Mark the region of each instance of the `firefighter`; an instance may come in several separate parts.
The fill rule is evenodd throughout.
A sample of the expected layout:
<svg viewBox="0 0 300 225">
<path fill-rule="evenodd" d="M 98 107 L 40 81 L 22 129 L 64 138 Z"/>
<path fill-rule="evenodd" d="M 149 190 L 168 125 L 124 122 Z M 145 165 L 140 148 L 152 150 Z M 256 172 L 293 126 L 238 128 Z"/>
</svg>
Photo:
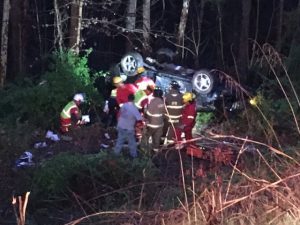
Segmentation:
<svg viewBox="0 0 300 225">
<path fill-rule="evenodd" d="M 180 123 L 178 127 L 176 127 L 176 135 L 178 139 L 176 140 L 181 141 L 182 141 L 181 135 L 184 133 L 186 142 L 187 141 L 191 139 L 192 139 L 192 130 L 196 122 L 196 117 L 197 115 L 195 97 L 197 96 L 191 92 L 187 92 L 183 95 L 183 99 L 184 107 L 182 111 L 182 116 L 180 120 Z M 182 148 L 182 145 L 179 144 L 179 148 Z"/>
<path fill-rule="evenodd" d="M 165 103 L 167 111 L 166 114 L 165 131 L 167 135 L 167 143 L 171 143 L 170 144 L 174 143 L 177 139 L 175 129 L 179 124 L 182 113 L 183 104 L 182 99 L 182 95 L 179 90 L 180 90 L 180 86 L 178 82 L 176 81 L 171 81 L 170 85 L 170 89 L 168 93 L 166 94 L 165 99 Z"/>
<path fill-rule="evenodd" d="M 116 90 L 118 89 L 114 88 L 116 89 L 112 89 L 109 97 L 108 100 L 105 101 L 105 105 L 103 111 L 105 114 L 104 118 L 103 119 L 103 123 L 104 123 L 106 128 L 116 126 L 117 122 L 117 115 L 119 110 L 119 106 L 116 99 Z"/>
<path fill-rule="evenodd" d="M 164 119 L 164 115 L 166 111 L 163 99 L 163 92 L 161 89 L 157 88 L 153 91 L 153 98 L 148 105 L 145 114 L 146 122 L 146 126 L 143 134 L 142 141 L 142 147 L 148 147 L 149 145 L 149 139 L 151 136 L 152 140 L 152 148 L 154 152 L 159 152 L 160 140 L 163 133 Z"/>
<path fill-rule="evenodd" d="M 60 129 L 62 133 L 66 133 L 72 129 L 74 128 L 78 128 L 81 125 L 85 123 L 85 122 L 81 120 L 81 111 L 79 108 L 80 105 L 84 102 L 84 98 L 83 94 L 79 93 L 74 95 L 73 100 L 68 103 L 63 109 L 60 115 Z"/>
<path fill-rule="evenodd" d="M 118 103 L 120 107 L 125 103 L 128 102 L 128 97 L 131 93 L 132 94 L 134 95 L 137 91 L 138 90 L 136 86 L 133 84 L 124 84 L 123 80 L 120 76 L 116 76 L 114 77 L 113 78 L 113 83 L 116 88 L 116 97 L 117 103 Z"/>
<path fill-rule="evenodd" d="M 142 77 L 138 79 L 135 83 L 138 89 L 136 93 L 135 94 L 135 104 L 142 113 L 144 110 L 144 109 L 150 101 L 152 97 L 153 91 L 155 87 L 155 83 L 154 82 L 151 78 L 143 76 Z"/>
</svg>

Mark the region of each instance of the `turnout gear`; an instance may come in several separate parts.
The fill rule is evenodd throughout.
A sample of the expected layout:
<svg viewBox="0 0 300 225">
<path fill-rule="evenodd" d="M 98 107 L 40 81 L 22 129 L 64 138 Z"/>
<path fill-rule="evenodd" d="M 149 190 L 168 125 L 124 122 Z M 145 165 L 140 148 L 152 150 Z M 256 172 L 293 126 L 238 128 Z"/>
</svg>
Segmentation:
<svg viewBox="0 0 300 225">
<path fill-rule="evenodd" d="M 180 125 L 176 128 L 176 133 L 178 138 L 178 142 L 182 140 L 181 135 L 183 132 L 185 135 L 185 139 L 188 140 L 192 139 L 192 130 L 196 122 L 197 111 L 196 110 L 196 102 L 194 101 L 190 102 L 188 102 L 185 106 L 182 111 L 182 116 L 180 121 Z"/>
<path fill-rule="evenodd" d="M 164 119 L 164 115 L 166 111 L 163 99 L 159 97 L 154 97 L 149 104 L 146 111 L 145 116 L 147 120 L 146 125 L 142 139 L 142 145 L 147 146 L 148 149 L 149 143 L 149 139 L 151 136 L 152 140 L 152 147 L 153 151 L 157 151 L 159 150 L 160 140 L 163 133 Z"/>
<path fill-rule="evenodd" d="M 182 110 L 183 106 L 182 99 L 182 94 L 176 89 L 172 89 L 166 94 L 165 99 L 165 104 L 167 109 L 166 116 L 167 121 L 168 125 L 165 128 L 165 132 L 169 133 L 167 134 L 167 140 L 171 142 L 175 139 L 177 139 L 175 135 L 175 131 L 174 128 L 176 128 L 179 124 L 180 119 L 182 115 Z"/>
<path fill-rule="evenodd" d="M 125 103 L 128 102 L 128 97 L 131 93 L 132 94 L 134 95 L 137 91 L 137 89 L 135 85 L 133 84 L 123 84 L 117 88 L 116 95 L 116 99 L 119 105 L 120 106 Z"/>
<path fill-rule="evenodd" d="M 153 91 L 155 87 L 155 83 L 154 82 L 151 78 L 144 76 L 141 77 L 134 82 L 134 83 L 140 91 L 141 90 L 148 90 L 152 92 Z"/>
<path fill-rule="evenodd" d="M 148 103 L 152 97 L 152 94 L 155 87 L 155 84 L 153 80 L 147 77 L 143 76 L 136 81 L 135 84 L 137 86 L 138 90 L 135 94 L 135 105 L 139 108 L 137 109 L 142 110 Z"/>
</svg>

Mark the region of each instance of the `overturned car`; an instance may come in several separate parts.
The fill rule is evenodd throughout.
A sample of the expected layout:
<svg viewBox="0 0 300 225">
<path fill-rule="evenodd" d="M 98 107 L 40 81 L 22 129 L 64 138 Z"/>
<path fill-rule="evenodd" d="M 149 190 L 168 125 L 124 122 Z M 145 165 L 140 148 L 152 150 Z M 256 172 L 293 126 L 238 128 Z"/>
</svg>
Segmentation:
<svg viewBox="0 0 300 225">
<path fill-rule="evenodd" d="M 113 67 L 110 73 L 111 77 L 107 77 L 106 82 L 108 86 L 112 83 L 112 76 L 119 75 L 122 77 L 125 83 L 133 83 L 142 76 L 146 76 L 150 78 L 154 81 L 156 86 L 160 87 L 165 93 L 168 91 L 171 81 L 175 80 L 179 83 L 181 92 L 191 92 L 195 93 L 196 97 L 197 111 L 206 111 L 227 110 L 231 111 L 239 108 L 241 104 L 238 104 L 241 94 L 235 86 L 236 82 L 232 78 L 227 76 L 216 70 L 209 71 L 205 69 L 196 70 L 187 68 L 168 62 L 164 62 L 148 57 L 144 60 L 140 53 L 134 52 L 129 52 L 123 56 L 118 64 Z"/>
</svg>

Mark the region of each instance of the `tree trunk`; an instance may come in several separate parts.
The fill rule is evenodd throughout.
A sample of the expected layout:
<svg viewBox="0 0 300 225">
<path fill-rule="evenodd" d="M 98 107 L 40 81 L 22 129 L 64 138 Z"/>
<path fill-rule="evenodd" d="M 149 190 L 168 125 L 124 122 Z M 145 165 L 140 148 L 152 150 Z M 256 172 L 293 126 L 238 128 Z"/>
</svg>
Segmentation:
<svg viewBox="0 0 300 225">
<path fill-rule="evenodd" d="M 281 52 L 282 38 L 282 30 L 283 16 L 283 12 L 284 0 L 280 0 L 279 3 L 278 21 L 277 28 L 277 32 L 276 37 L 277 35 L 276 42 L 277 40 L 276 47 L 277 51 Z"/>
<path fill-rule="evenodd" d="M 82 14 L 83 0 L 73 0 L 72 4 L 71 5 L 71 17 L 70 21 L 69 42 L 69 48 L 74 50 L 74 52 L 78 54 L 79 52 L 79 47 L 81 35 L 81 28 Z"/>
<path fill-rule="evenodd" d="M 0 88 L 3 88 L 6 79 L 7 63 L 8 36 L 9 15 L 10 11 L 10 0 L 4 0 L 3 7 L 2 25 L 1 32 L 1 56 L 0 75 Z"/>
<path fill-rule="evenodd" d="M 57 43 L 58 43 L 59 50 L 62 52 L 63 48 L 63 37 L 62 24 L 61 15 L 59 9 L 58 3 L 57 0 L 54 0 L 55 17 L 55 21 L 57 36 L 54 33 L 54 42 Z"/>
<path fill-rule="evenodd" d="M 151 4 L 151 0 L 144 0 L 143 7 L 143 37 L 144 41 L 143 46 L 144 54 L 146 55 L 149 53 L 150 49 L 150 37 L 151 21 L 150 14 Z"/>
<path fill-rule="evenodd" d="M 241 28 L 239 45 L 239 49 L 238 60 L 237 59 L 238 64 L 239 80 L 241 83 L 245 83 L 247 80 L 248 73 L 249 53 L 249 49 L 248 51 L 249 45 L 248 41 L 249 31 L 249 23 L 251 7 L 251 0 L 243 0 L 242 3 L 242 15 Z"/>
<path fill-rule="evenodd" d="M 288 71 L 290 75 L 294 77 L 298 76 L 299 71 L 300 67 L 300 26 L 298 25 L 294 33 L 289 52 L 287 63 L 288 67 Z M 299 24 L 300 22 L 300 0 L 299 0 L 297 8 L 297 23 Z"/>
<path fill-rule="evenodd" d="M 8 53 L 9 51 L 7 62 L 8 62 L 7 73 L 7 79 L 11 74 L 11 77 L 15 76 L 20 74 L 22 70 L 22 62 L 23 46 L 23 42 L 22 37 L 23 21 L 22 8 L 23 0 L 22 3 L 18 0 L 10 0 L 10 4 L 12 9 L 9 14 L 9 32 Z"/>
<path fill-rule="evenodd" d="M 204 6 L 206 2 L 206 0 L 201 0 L 199 8 L 197 8 L 198 2 L 193 3 L 195 4 L 194 6 L 196 9 L 197 19 L 197 23 L 194 28 L 195 32 L 193 32 L 193 37 L 195 49 L 195 54 L 193 55 L 195 68 L 199 68 L 199 60 L 200 48 L 202 39 L 202 28 L 204 12 Z M 196 39 L 196 32 L 198 36 L 197 41 Z"/>
<path fill-rule="evenodd" d="M 221 59 L 223 67 L 224 70 L 225 66 L 224 55 L 223 38 L 223 34 L 222 15 L 221 4 L 218 0 L 217 4 L 218 18 L 219 33 L 220 41 L 220 51 Z"/>
<path fill-rule="evenodd" d="M 188 12 L 190 0 L 183 0 L 183 4 L 181 14 L 179 26 L 178 30 L 177 41 L 178 50 L 179 52 L 181 48 L 182 49 L 181 54 L 183 58 L 184 54 L 184 37 L 187 20 L 188 16 Z"/>
<path fill-rule="evenodd" d="M 136 16 L 137 0 L 128 0 L 128 4 L 126 22 L 126 32 L 128 33 L 127 38 L 126 49 L 127 51 L 131 51 L 133 48 L 134 47 L 132 43 L 133 41 L 133 33 L 135 29 L 136 25 Z"/>
</svg>

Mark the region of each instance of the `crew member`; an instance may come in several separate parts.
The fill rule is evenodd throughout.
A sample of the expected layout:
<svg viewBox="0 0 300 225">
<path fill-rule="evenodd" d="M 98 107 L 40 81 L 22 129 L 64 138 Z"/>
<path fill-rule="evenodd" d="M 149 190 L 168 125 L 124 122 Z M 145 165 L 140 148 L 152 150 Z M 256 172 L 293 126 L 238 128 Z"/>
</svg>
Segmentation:
<svg viewBox="0 0 300 225">
<path fill-rule="evenodd" d="M 117 102 L 119 105 L 120 106 L 125 103 L 128 102 L 128 97 L 131 93 L 132 94 L 134 95 L 137 91 L 137 87 L 133 84 L 127 83 L 129 84 L 124 84 L 124 83 L 121 77 L 117 76 L 113 78 L 113 83 L 116 88 L 116 98 Z"/>
<path fill-rule="evenodd" d="M 83 94 L 79 93 L 74 95 L 73 100 L 68 103 L 63 109 L 60 115 L 60 129 L 62 133 L 65 133 L 69 131 L 70 129 L 78 127 L 83 124 L 84 124 L 84 121 L 81 120 L 81 112 L 79 108 L 80 105 L 84 102 L 84 98 Z"/>
<path fill-rule="evenodd" d="M 196 122 L 196 115 L 197 115 L 195 98 L 195 94 L 194 94 L 190 92 L 186 92 L 183 96 L 183 99 L 184 107 L 182 111 L 182 116 L 180 120 L 180 123 L 178 127 L 176 127 L 177 140 L 179 141 L 183 141 L 182 140 L 181 136 L 183 132 L 184 133 L 186 141 L 192 139 L 192 130 Z"/>
<path fill-rule="evenodd" d="M 144 133 L 142 139 L 142 146 L 149 146 L 149 139 L 151 136 L 152 140 L 152 148 L 155 152 L 159 151 L 160 141 L 161 137 L 163 133 L 164 119 L 164 115 L 166 111 L 163 99 L 163 93 L 161 89 L 157 88 L 156 88 L 153 93 L 153 98 L 147 107 L 145 115 L 146 121 L 146 125 Z"/>
<path fill-rule="evenodd" d="M 183 104 L 182 99 L 182 95 L 179 90 L 180 90 L 180 86 L 178 82 L 176 81 L 171 81 L 170 85 L 170 89 L 168 93 L 166 94 L 165 99 L 165 104 L 167 109 L 166 114 L 166 118 L 167 120 L 166 124 L 167 130 L 165 127 L 165 131 L 167 134 L 167 143 L 174 143 L 177 139 L 175 129 L 179 124 L 182 113 Z"/>
</svg>

